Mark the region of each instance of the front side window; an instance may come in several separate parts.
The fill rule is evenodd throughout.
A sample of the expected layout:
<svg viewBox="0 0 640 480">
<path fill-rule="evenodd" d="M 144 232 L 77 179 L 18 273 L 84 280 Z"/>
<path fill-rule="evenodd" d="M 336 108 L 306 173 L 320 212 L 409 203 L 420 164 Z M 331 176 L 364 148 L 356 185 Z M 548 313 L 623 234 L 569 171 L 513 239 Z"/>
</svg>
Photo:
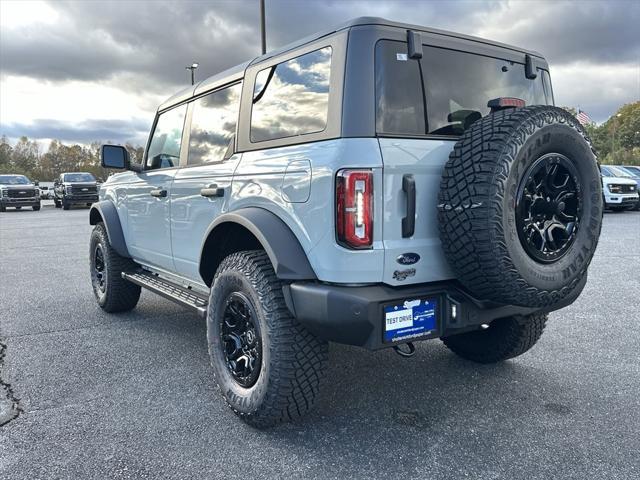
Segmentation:
<svg viewBox="0 0 640 480">
<path fill-rule="evenodd" d="M 237 84 L 201 97 L 194 101 L 192 117 L 188 159 L 187 164 L 194 165 L 219 162 L 223 160 L 228 149 L 232 148 L 231 143 L 234 137 L 238 118 L 241 84 Z"/>
<path fill-rule="evenodd" d="M 177 167 L 179 166 L 180 151 L 182 135 L 186 110 L 186 105 L 182 105 L 160 114 L 158 119 L 151 140 L 147 156 L 146 165 L 146 169 L 155 169 Z"/>
<path fill-rule="evenodd" d="M 329 89 L 332 47 L 325 47 L 260 71 L 256 77 L 251 118 L 251 141 L 256 142 L 319 132 L 326 128 L 329 102 Z"/>
</svg>

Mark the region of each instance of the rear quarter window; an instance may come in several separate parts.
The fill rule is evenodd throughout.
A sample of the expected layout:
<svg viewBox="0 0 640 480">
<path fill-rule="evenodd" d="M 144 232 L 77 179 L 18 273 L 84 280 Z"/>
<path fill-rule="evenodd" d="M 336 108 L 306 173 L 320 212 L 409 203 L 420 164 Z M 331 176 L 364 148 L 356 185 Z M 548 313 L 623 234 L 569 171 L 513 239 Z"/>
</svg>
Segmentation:
<svg viewBox="0 0 640 480">
<path fill-rule="evenodd" d="M 325 47 L 260 71 L 257 75 L 253 96 L 250 127 L 250 142 L 258 142 L 319 132 L 326 128 L 329 102 L 329 89 L 332 47 Z"/>
</svg>

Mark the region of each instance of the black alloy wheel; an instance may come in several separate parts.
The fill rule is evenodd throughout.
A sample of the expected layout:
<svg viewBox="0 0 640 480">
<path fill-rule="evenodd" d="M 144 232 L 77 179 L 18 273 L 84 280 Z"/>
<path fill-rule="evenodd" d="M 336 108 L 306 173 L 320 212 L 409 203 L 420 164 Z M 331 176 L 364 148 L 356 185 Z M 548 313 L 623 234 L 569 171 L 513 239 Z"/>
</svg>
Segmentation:
<svg viewBox="0 0 640 480">
<path fill-rule="evenodd" d="M 582 211 L 582 193 L 577 170 L 574 165 L 566 156 L 556 153 L 549 153 L 536 160 L 525 173 L 519 185 L 515 212 L 518 235 L 522 246 L 530 257 L 539 263 L 552 263 L 563 257 L 573 244 L 579 229 Z"/>
<path fill-rule="evenodd" d="M 242 387 L 248 388 L 254 385 L 259 377 L 262 360 L 262 342 L 256 313 L 248 298 L 240 292 L 232 292 L 226 300 L 220 326 L 220 334 L 226 365 L 234 380 Z"/>
<path fill-rule="evenodd" d="M 93 262 L 91 271 L 92 275 L 92 280 L 95 286 L 100 292 L 105 293 L 106 289 L 107 275 L 107 271 L 105 267 L 105 259 L 103 250 L 102 245 L 98 243 L 95 248 L 94 253 Z"/>
</svg>

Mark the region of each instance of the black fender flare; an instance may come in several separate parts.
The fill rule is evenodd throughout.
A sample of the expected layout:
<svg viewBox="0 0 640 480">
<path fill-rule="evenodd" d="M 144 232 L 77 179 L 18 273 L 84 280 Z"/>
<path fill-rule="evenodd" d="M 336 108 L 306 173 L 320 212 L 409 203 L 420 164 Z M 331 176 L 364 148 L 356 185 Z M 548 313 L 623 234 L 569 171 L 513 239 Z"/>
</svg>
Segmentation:
<svg viewBox="0 0 640 480">
<path fill-rule="evenodd" d="M 100 222 L 104 223 L 109 241 L 112 248 L 122 257 L 131 258 L 127 248 L 117 209 L 111 200 L 103 200 L 92 205 L 89 215 L 91 225 L 95 225 Z"/>
<path fill-rule="evenodd" d="M 247 207 L 220 215 L 209 227 L 204 237 L 200 253 L 200 274 L 204 277 L 204 257 L 207 241 L 215 236 L 218 229 L 222 230 L 223 225 L 231 223 L 240 225 L 250 232 L 264 248 L 273 266 L 277 277 L 282 280 L 317 280 L 316 275 L 308 260 L 306 253 L 295 235 L 283 220 L 273 213 L 265 209 L 256 207 Z"/>
</svg>

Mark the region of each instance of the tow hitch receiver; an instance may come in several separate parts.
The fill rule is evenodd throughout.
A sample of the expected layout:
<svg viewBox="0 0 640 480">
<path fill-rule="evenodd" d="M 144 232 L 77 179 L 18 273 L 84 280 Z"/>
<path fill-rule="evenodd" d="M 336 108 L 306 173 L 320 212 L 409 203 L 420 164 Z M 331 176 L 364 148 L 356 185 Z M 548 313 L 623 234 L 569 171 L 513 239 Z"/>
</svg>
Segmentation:
<svg viewBox="0 0 640 480">
<path fill-rule="evenodd" d="M 415 350 L 415 345 L 411 342 L 407 342 L 406 344 L 401 345 L 395 345 L 393 348 L 396 353 L 401 356 L 407 358 L 411 357 L 415 354 L 416 348 Z M 406 349 L 402 348 L 403 345 L 404 345 L 408 348 Z"/>
</svg>

